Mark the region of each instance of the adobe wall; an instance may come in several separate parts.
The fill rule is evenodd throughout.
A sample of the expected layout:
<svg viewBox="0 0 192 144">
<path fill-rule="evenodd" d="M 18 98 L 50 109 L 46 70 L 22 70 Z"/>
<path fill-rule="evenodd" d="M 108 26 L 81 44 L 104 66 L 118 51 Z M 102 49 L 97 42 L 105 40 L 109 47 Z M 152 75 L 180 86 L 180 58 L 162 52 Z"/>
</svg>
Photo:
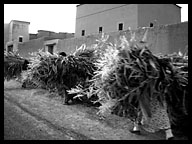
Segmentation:
<svg viewBox="0 0 192 144">
<path fill-rule="evenodd" d="M 20 56 L 28 58 L 30 57 L 30 54 L 29 53 L 35 52 L 39 50 L 40 49 L 44 48 L 44 38 L 40 38 L 38 39 L 30 40 L 30 41 L 22 43 L 23 44 L 18 44 L 18 49 L 17 53 L 18 52 Z"/>
<path fill-rule="evenodd" d="M 10 33 L 11 31 L 11 36 L 9 40 L 10 41 L 11 41 L 17 40 L 18 42 L 18 37 L 21 36 L 23 36 L 23 42 L 25 42 L 29 41 L 29 23 L 17 21 L 11 21 L 11 29 Z"/>
<path fill-rule="evenodd" d="M 7 24 L 4 24 L 4 50 L 5 48 L 6 44 L 9 40 L 9 24 L 5 23 Z"/>
<path fill-rule="evenodd" d="M 175 4 L 138 4 L 138 27 L 150 26 L 150 22 L 154 22 L 152 21 L 157 20 L 158 23 L 162 25 L 169 24 L 173 24 L 180 23 L 181 21 L 181 8 L 180 8 Z"/>
<path fill-rule="evenodd" d="M 157 26 L 153 28 L 140 28 L 131 32 L 130 30 L 120 32 L 106 33 L 109 37 L 108 41 L 113 43 L 115 42 L 120 43 L 119 37 L 123 35 L 127 38 L 128 42 L 131 38 L 131 33 L 135 33 L 135 37 L 137 41 L 139 41 L 144 37 L 142 36 L 146 35 L 146 40 L 151 47 L 150 50 L 155 54 L 161 53 L 164 54 L 170 54 L 174 52 L 178 52 L 180 50 L 181 52 L 185 52 L 185 50 L 188 45 L 188 22 L 183 22 L 185 23 L 181 23 L 170 25 L 165 25 Z M 101 34 L 96 34 L 98 35 L 91 35 L 83 37 L 75 38 L 71 38 L 60 40 L 57 41 L 56 47 L 58 47 L 53 51 L 58 52 L 63 51 L 67 53 L 68 54 L 72 53 L 83 44 L 86 44 L 86 46 L 90 46 L 93 44 L 97 43 L 96 40 L 101 38 Z M 23 57 L 27 57 L 31 56 L 27 53 L 38 51 L 38 49 L 44 48 L 44 41 L 49 39 L 45 37 L 33 40 L 28 41 L 18 45 L 18 53 Z"/>
<path fill-rule="evenodd" d="M 82 30 L 85 30 L 85 36 L 92 34 L 98 34 L 99 32 L 99 27 L 102 27 L 102 32 L 106 33 L 107 32 L 112 32 L 117 31 L 118 33 L 118 27 L 119 23 L 123 23 L 123 29 L 126 30 L 130 27 L 135 30 L 138 26 L 137 22 L 138 22 L 138 16 L 137 4 L 108 4 L 104 5 L 102 4 L 90 5 L 85 4 L 77 8 L 76 27 L 75 33 L 75 37 L 81 37 Z"/>
<path fill-rule="evenodd" d="M 170 54 L 174 52 L 178 52 L 180 50 L 181 52 L 185 52 L 185 48 L 188 44 L 188 21 L 183 23 L 174 24 L 170 25 L 166 25 L 156 26 L 152 28 L 140 28 L 136 30 L 132 31 L 133 34 L 135 31 L 135 37 L 137 41 L 140 41 L 143 37 L 145 33 L 146 38 L 147 42 L 153 47 L 150 48 L 152 52 L 156 54 L 160 53 L 165 54 Z M 78 48 L 84 43 L 88 46 L 89 46 L 96 43 L 96 39 L 98 39 L 101 37 L 101 33 L 97 35 L 91 35 L 83 37 L 77 38 L 73 38 L 61 40 L 58 41 L 58 46 L 57 50 L 60 51 L 64 51 L 69 54 L 70 53 L 74 52 L 76 48 Z M 119 38 L 122 34 L 123 35 L 128 39 L 126 40 L 130 40 L 131 37 L 131 31 L 127 30 L 127 31 L 118 32 L 108 33 L 109 37 L 108 41 L 114 43 L 115 41 L 119 42 Z"/>
</svg>

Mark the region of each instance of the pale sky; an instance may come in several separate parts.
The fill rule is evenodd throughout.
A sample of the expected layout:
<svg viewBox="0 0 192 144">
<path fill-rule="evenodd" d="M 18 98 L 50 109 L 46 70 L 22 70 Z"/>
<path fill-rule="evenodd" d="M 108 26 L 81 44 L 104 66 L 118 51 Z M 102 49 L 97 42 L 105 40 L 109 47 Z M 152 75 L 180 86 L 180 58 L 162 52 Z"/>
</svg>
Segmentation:
<svg viewBox="0 0 192 144">
<path fill-rule="evenodd" d="M 30 22 L 29 29 L 29 33 L 37 33 L 38 30 L 45 30 L 57 32 L 64 32 L 75 33 L 75 29 L 76 9 L 76 5 L 78 4 L 4 4 L 4 23 L 8 23 L 12 20 L 17 20 Z M 182 7 L 181 12 L 181 22 L 188 21 L 188 4 L 176 4 Z"/>
</svg>

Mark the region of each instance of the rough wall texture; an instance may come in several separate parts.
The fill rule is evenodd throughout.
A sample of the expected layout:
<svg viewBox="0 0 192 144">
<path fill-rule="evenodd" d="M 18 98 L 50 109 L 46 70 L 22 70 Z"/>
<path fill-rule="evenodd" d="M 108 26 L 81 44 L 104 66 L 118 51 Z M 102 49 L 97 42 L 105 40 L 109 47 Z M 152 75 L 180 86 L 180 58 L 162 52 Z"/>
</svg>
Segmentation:
<svg viewBox="0 0 192 144">
<path fill-rule="evenodd" d="M 9 24 L 4 24 L 4 50 L 6 45 L 6 44 L 9 40 Z"/>
<path fill-rule="evenodd" d="M 25 42 L 21 44 L 18 45 L 18 49 L 17 53 L 18 52 L 20 56 L 28 58 L 30 57 L 30 54 L 28 54 L 39 50 L 40 49 L 44 48 L 44 38 L 38 38 L 40 39 L 31 40 L 27 42 Z"/>
<path fill-rule="evenodd" d="M 118 32 L 108 33 L 109 37 L 108 41 L 113 42 L 120 42 L 119 37 L 123 35 L 128 39 L 126 40 L 130 40 L 131 36 L 132 35 L 130 34 L 135 32 L 135 37 L 137 41 L 140 41 L 143 37 L 145 33 L 146 37 L 146 40 L 151 47 L 151 51 L 156 54 L 160 53 L 165 54 L 181 51 L 181 52 L 185 52 L 185 48 L 188 44 L 188 22 L 183 22 L 185 23 L 181 23 L 170 25 L 165 25 L 157 26 L 153 28 L 140 28 L 131 32 L 132 31 L 127 30 L 127 31 Z M 99 35 L 91 35 L 86 37 L 74 38 L 67 39 L 58 41 L 58 46 L 57 50 L 60 51 L 64 51 L 69 54 L 70 53 L 74 52 L 76 48 L 80 47 L 81 45 L 85 43 L 87 47 L 88 46 L 89 46 L 96 43 L 96 39 L 100 38 L 102 34 L 97 34 Z"/>
<path fill-rule="evenodd" d="M 44 37 L 49 37 L 53 39 L 63 39 L 70 38 L 74 37 L 74 33 L 67 33 L 61 32 L 57 33 L 49 31 L 43 30 L 38 30 L 38 33 L 36 34 L 29 34 L 29 36 L 30 40 L 39 38 Z"/>
<path fill-rule="evenodd" d="M 154 22 L 152 21 L 157 20 L 158 23 L 162 25 L 169 24 L 173 24 L 182 22 L 181 21 L 181 9 L 177 6 L 174 4 L 138 4 L 138 27 L 145 27 L 150 25 L 150 22 Z"/>
<path fill-rule="evenodd" d="M 92 34 L 98 34 L 99 32 L 99 27 L 103 27 L 103 32 L 111 32 L 118 31 L 118 27 L 119 23 L 123 23 L 124 30 L 127 30 L 130 26 L 133 30 L 137 28 L 137 5 L 135 4 L 107 4 L 105 5 L 101 4 L 97 4 L 93 5 L 91 4 L 87 4 L 81 6 L 77 8 L 76 29 L 75 33 L 75 37 L 80 37 L 81 35 L 82 30 L 85 30 L 85 36 Z"/>
<path fill-rule="evenodd" d="M 18 42 L 18 37 L 21 36 L 23 36 L 23 42 L 25 42 L 29 41 L 29 24 L 24 22 L 22 22 L 12 21 L 11 24 L 12 22 L 11 35 L 10 40 L 12 41 L 17 40 Z"/>
<path fill-rule="evenodd" d="M 58 51 L 57 49 L 58 45 L 58 40 L 60 39 L 54 39 L 52 40 L 44 41 L 44 50 L 47 51 L 48 51 L 48 45 L 53 44 L 53 53 L 59 52 Z"/>
<path fill-rule="evenodd" d="M 37 34 L 31 34 L 30 32 L 29 36 L 29 40 L 36 39 L 37 39 Z"/>
<path fill-rule="evenodd" d="M 57 51 L 63 51 L 67 53 L 68 54 L 72 53 L 83 44 L 85 43 L 87 45 L 91 45 L 95 43 L 96 42 L 95 40 L 99 38 L 98 35 L 89 35 L 91 36 L 77 38 L 73 38 L 61 40 L 59 40 L 57 45 L 58 47 L 57 46 Z"/>
<path fill-rule="evenodd" d="M 128 30 L 129 27 L 134 30 L 140 27 L 145 27 L 150 25 L 150 22 L 152 22 L 156 20 L 161 24 L 169 24 L 180 23 L 181 21 L 181 11 L 180 7 L 176 6 L 176 4 L 84 4 L 77 7 L 76 18 L 76 24 L 75 37 L 80 37 L 83 29 L 84 31 L 85 29 L 85 36 L 89 35 L 90 34 L 98 34 L 99 32 L 99 27 L 103 27 L 103 32 L 114 32 L 118 31 L 118 25 L 119 23 L 123 23 L 123 30 Z"/>
<path fill-rule="evenodd" d="M 5 46 L 5 50 L 8 51 L 9 48 L 7 47 L 12 46 L 10 47 L 14 46 L 13 47 L 12 51 L 13 49 L 12 53 L 13 51 L 14 53 L 18 51 L 18 44 L 19 42 L 15 40 L 13 41 L 8 41 Z"/>
<path fill-rule="evenodd" d="M 171 52 L 175 52 L 173 51 L 178 50 L 184 51 L 184 48 L 188 50 L 188 22 L 186 22 L 184 23 L 179 25 L 179 24 L 174 25 L 170 25 L 168 28 L 168 37 L 169 45 L 167 46 Z"/>
<path fill-rule="evenodd" d="M 146 37 L 145 41 L 151 46 L 150 48 L 152 52 L 156 54 L 160 53 L 165 54 L 170 54 L 174 52 L 178 52 L 180 50 L 181 52 L 185 52 L 186 45 L 187 47 L 188 45 L 188 22 L 183 22 L 185 23 L 181 23 L 170 25 L 165 25 L 157 26 L 153 28 L 140 28 L 136 30 L 132 31 L 129 30 L 120 32 L 106 33 L 109 37 L 108 41 L 114 43 L 120 43 L 119 37 L 124 35 L 127 38 L 128 42 L 131 38 L 131 34 L 135 33 L 135 37 L 137 41 L 143 40 L 144 34 Z M 72 38 L 60 40 L 50 40 L 45 42 L 46 38 L 46 37 L 33 40 L 30 41 L 22 44 L 19 44 L 18 48 L 18 52 L 21 56 L 25 57 L 29 57 L 28 51 L 29 52 L 33 52 L 39 50 L 37 49 L 45 48 L 44 44 L 49 43 L 56 43 L 55 47 L 54 52 L 58 52 L 63 51 L 67 53 L 68 54 L 72 53 L 83 44 L 86 44 L 86 46 L 90 46 L 97 43 L 96 40 L 97 39 L 101 38 L 101 34 L 96 34 L 98 35 L 91 35 L 83 37 L 76 38 Z"/>
</svg>

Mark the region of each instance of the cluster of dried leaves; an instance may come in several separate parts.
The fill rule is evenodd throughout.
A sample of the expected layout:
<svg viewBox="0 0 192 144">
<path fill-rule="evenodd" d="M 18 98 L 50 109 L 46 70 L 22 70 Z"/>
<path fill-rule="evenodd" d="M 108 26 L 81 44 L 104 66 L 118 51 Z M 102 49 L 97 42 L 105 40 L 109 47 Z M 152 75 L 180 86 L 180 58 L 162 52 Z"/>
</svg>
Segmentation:
<svg viewBox="0 0 192 144">
<path fill-rule="evenodd" d="M 106 112 L 110 112 L 120 116 L 127 117 L 134 121 L 137 116 L 137 113 L 141 107 L 145 110 L 149 117 L 151 114 L 150 101 L 154 95 L 157 95 L 159 101 L 163 106 L 163 102 L 166 101 L 168 105 L 170 119 L 172 123 L 178 119 L 178 112 L 176 115 L 176 111 L 180 111 L 180 116 L 188 115 L 188 104 L 187 100 L 188 96 L 188 56 L 183 55 L 179 52 L 178 54 L 166 55 L 154 55 L 149 49 L 151 48 L 146 44 L 140 44 L 134 41 L 133 37 L 129 42 L 125 37 L 121 37 L 121 43 L 120 45 L 107 42 L 107 36 L 104 36 L 94 47 L 92 52 L 96 59 L 94 63 L 97 68 L 92 78 L 89 82 L 89 87 L 85 89 L 82 87 L 77 87 L 72 89 L 69 93 L 76 93 L 80 97 L 84 95 L 90 97 L 93 95 L 97 95 L 99 99 L 98 101 L 102 104 L 98 113 L 103 115 Z M 179 107 L 175 106 L 179 105 Z"/>
<path fill-rule="evenodd" d="M 160 103 L 167 101 L 169 116 L 172 123 L 182 117 L 188 115 L 188 56 L 180 53 L 176 53 L 171 55 L 154 55 L 150 50 L 149 45 L 136 42 L 133 36 L 129 41 L 124 36 L 120 37 L 121 44 L 113 44 L 107 41 L 109 36 L 103 35 L 101 39 L 96 42 L 98 43 L 89 47 L 83 46 L 76 50 L 74 54 L 64 57 L 57 54 L 50 54 L 40 51 L 34 54 L 30 61 L 29 68 L 26 73 L 24 80 L 24 84 L 31 83 L 38 87 L 44 88 L 65 95 L 66 92 L 74 98 L 78 98 L 86 101 L 89 99 L 94 97 L 95 102 L 99 102 L 101 105 L 98 114 L 103 114 L 107 112 L 113 113 L 119 116 L 126 117 L 134 121 L 137 116 L 137 113 L 140 109 L 141 106 L 150 117 L 151 113 L 150 102 L 151 98 L 156 94 L 158 94 L 158 99 Z M 21 70 L 19 62 L 12 69 L 12 64 L 15 60 L 7 61 L 13 57 L 9 56 L 7 57 L 4 53 L 4 64 L 8 65 L 9 69 L 7 73 L 4 65 L 4 74 L 7 79 L 14 77 L 21 73 Z M 18 57 L 18 61 L 22 61 Z"/>
<path fill-rule="evenodd" d="M 46 52 L 40 51 L 38 52 L 33 54 L 33 56 L 30 61 L 29 68 L 26 75 L 27 75 L 25 79 L 24 80 L 25 87 L 29 87 L 32 84 L 36 86 L 37 87 L 44 88 L 50 91 L 51 92 L 55 92 L 64 97 L 66 96 L 66 91 L 69 90 L 79 84 L 84 85 L 84 84 L 86 80 L 91 78 L 93 74 L 94 69 L 94 65 L 93 64 L 86 56 L 81 54 L 82 55 L 74 55 L 62 56 L 58 54 L 51 54 Z"/>
<path fill-rule="evenodd" d="M 28 59 L 25 59 L 16 54 L 12 53 L 13 52 L 8 52 L 4 51 L 4 80 L 7 80 L 8 81 L 12 79 L 16 79 L 21 77 L 21 74 L 23 70 L 23 66 L 25 62 Z"/>
</svg>

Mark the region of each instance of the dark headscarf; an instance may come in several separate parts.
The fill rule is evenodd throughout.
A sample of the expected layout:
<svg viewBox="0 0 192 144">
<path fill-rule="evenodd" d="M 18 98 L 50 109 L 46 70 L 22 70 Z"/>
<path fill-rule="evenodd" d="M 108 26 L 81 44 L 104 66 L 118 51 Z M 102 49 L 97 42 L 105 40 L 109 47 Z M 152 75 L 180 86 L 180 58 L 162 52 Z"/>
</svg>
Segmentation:
<svg viewBox="0 0 192 144">
<path fill-rule="evenodd" d="M 68 55 L 64 52 L 60 52 L 59 55 L 64 56 L 64 57 Z"/>
</svg>

